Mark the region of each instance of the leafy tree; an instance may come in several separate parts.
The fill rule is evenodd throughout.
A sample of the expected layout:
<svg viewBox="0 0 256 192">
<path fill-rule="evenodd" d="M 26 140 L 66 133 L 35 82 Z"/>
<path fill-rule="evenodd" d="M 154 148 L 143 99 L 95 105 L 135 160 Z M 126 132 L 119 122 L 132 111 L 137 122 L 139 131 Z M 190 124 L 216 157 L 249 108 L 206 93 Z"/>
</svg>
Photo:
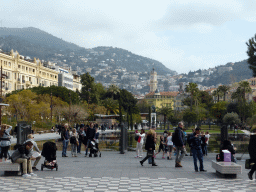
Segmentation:
<svg viewBox="0 0 256 192">
<path fill-rule="evenodd" d="M 228 104 L 227 108 L 227 112 L 229 113 L 233 112 L 239 114 L 238 103 L 236 102 L 232 102 Z"/>
<path fill-rule="evenodd" d="M 248 40 L 250 41 L 246 42 L 247 48 L 247 54 L 249 57 L 247 61 L 249 65 L 249 67 L 252 71 L 253 72 L 253 76 L 256 77 L 256 52 L 255 54 L 256 50 L 256 33 L 255 36 Z"/>
<path fill-rule="evenodd" d="M 225 101 L 221 101 L 219 102 L 214 104 L 211 109 L 211 115 L 218 120 L 219 123 L 222 123 L 222 120 L 225 114 L 226 114 L 227 108 L 227 104 L 229 104 Z"/>
<path fill-rule="evenodd" d="M 186 110 L 183 115 L 183 120 L 189 124 L 190 127 L 191 123 L 196 123 L 198 120 L 198 115 L 195 113 L 197 112 Z"/>
<path fill-rule="evenodd" d="M 81 81 L 82 85 L 81 93 L 80 95 L 82 100 L 87 101 L 87 103 L 92 103 L 99 104 L 101 97 L 105 94 L 105 90 L 101 83 L 95 83 L 94 78 L 88 73 L 87 73 L 80 76 L 81 77 Z"/>
<path fill-rule="evenodd" d="M 132 114 L 139 114 L 140 112 L 136 104 L 137 104 L 137 99 L 128 91 L 124 89 L 123 89 L 121 90 L 120 91 L 119 104 L 121 109 L 123 109 L 127 114 L 127 119 L 128 125 L 132 125 L 133 121 L 132 118 Z M 120 115 L 120 120 L 121 118 L 121 113 Z M 133 126 L 131 126 L 132 128 L 133 130 Z"/>
<path fill-rule="evenodd" d="M 168 115 L 168 121 L 171 122 L 172 125 L 174 126 L 178 125 L 178 121 L 179 123 L 183 118 L 183 113 L 178 111 L 174 111 L 169 117 Z"/>
<path fill-rule="evenodd" d="M 228 125 L 232 125 L 231 126 L 235 124 L 239 124 L 241 121 L 237 113 L 236 113 L 230 112 L 232 113 L 227 113 L 223 118 L 223 122 Z"/>
<path fill-rule="evenodd" d="M 52 96 L 58 97 L 59 98 L 65 102 L 69 103 L 71 98 L 72 105 L 73 104 L 78 104 L 79 102 L 79 94 L 76 93 L 78 92 L 75 92 L 66 88 L 67 87 L 57 86 L 51 85 L 53 86 L 47 87 L 42 87 L 42 86 L 30 88 L 25 90 L 30 90 L 38 95 L 41 95 L 46 94 L 51 95 L 52 92 Z M 6 97 L 10 97 L 8 96 L 19 93 L 20 92 L 24 90 L 16 90 L 11 93 L 6 95 Z"/>
<path fill-rule="evenodd" d="M 143 100 L 138 101 L 137 106 L 140 111 L 140 113 L 148 113 L 148 109 L 150 106 L 145 99 L 141 99 Z"/>
</svg>

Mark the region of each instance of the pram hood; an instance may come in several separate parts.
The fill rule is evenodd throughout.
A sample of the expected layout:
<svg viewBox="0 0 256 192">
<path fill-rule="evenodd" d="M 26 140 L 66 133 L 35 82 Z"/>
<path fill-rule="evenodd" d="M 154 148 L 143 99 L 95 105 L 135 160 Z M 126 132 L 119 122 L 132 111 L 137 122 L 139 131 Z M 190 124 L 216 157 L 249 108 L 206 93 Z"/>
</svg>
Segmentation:
<svg viewBox="0 0 256 192">
<path fill-rule="evenodd" d="M 44 156 L 47 161 L 57 160 L 56 159 L 56 154 L 57 148 L 55 143 L 53 142 L 48 141 L 43 144 L 42 156 Z"/>
</svg>

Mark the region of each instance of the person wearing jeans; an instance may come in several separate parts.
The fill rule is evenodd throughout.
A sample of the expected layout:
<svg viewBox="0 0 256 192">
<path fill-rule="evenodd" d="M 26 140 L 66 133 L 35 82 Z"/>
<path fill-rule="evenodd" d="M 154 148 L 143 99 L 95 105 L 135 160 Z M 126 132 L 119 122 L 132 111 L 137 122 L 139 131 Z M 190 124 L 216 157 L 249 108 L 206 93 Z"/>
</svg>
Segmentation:
<svg viewBox="0 0 256 192">
<path fill-rule="evenodd" d="M 9 126 L 4 124 L 2 125 L 1 126 L 0 135 L 1 139 L 0 144 L 1 149 L 0 156 L 0 162 L 2 162 L 2 158 L 4 157 L 6 162 L 7 160 L 8 151 L 9 149 L 11 144 L 10 137 L 10 132 L 12 128 L 12 126 Z"/>
<path fill-rule="evenodd" d="M 82 124 L 81 123 L 80 128 L 78 132 L 78 141 L 79 143 L 77 147 L 77 153 L 81 154 L 79 153 L 81 153 L 81 148 L 83 140 L 85 135 L 83 135 L 84 131 L 84 125 Z"/>
<path fill-rule="evenodd" d="M 206 170 L 204 170 L 203 161 L 203 154 L 201 146 L 201 141 L 200 128 L 196 128 L 194 133 L 193 134 L 190 138 L 191 142 L 191 148 L 193 156 L 194 164 L 195 173 L 196 172 L 198 172 L 197 159 L 199 160 L 200 164 L 199 168 L 201 172 L 206 172 Z"/>
<path fill-rule="evenodd" d="M 70 135 L 68 129 L 68 124 L 65 124 L 64 127 L 64 129 L 62 133 L 62 137 L 61 135 L 63 142 L 62 158 L 63 157 L 69 157 L 66 155 L 66 151 L 68 146 Z"/>
<path fill-rule="evenodd" d="M 183 122 L 179 122 L 177 127 L 173 136 L 173 141 L 176 148 L 176 154 L 177 152 L 175 163 L 175 167 L 182 167 L 181 162 L 181 161 L 183 158 L 185 154 L 186 148 L 185 150 L 185 146 L 183 140 L 184 140 L 183 138 L 184 136 L 183 131 L 182 129 L 184 125 Z"/>
<path fill-rule="evenodd" d="M 32 155 L 32 151 L 33 143 L 31 141 L 27 141 L 27 142 L 18 148 L 14 151 L 11 157 L 12 162 L 15 163 L 22 163 L 23 169 L 23 173 L 22 177 L 26 177 L 37 176 L 37 175 L 33 173 L 31 164 L 31 160 L 35 160 L 34 156 L 33 158 Z"/>
</svg>

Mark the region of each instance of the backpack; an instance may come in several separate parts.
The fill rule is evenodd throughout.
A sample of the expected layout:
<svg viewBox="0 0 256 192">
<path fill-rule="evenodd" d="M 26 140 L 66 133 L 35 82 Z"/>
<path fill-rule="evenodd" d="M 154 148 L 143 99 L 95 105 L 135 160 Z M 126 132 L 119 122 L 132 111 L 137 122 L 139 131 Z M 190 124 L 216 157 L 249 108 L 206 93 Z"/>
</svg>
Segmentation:
<svg viewBox="0 0 256 192">
<path fill-rule="evenodd" d="M 140 136 L 135 136 L 135 141 L 138 141 L 139 137 Z"/>
<path fill-rule="evenodd" d="M 172 141 L 174 144 L 174 146 L 176 142 L 177 144 L 177 138 L 178 140 L 177 136 L 178 138 L 178 129 L 177 127 L 172 135 Z"/>
</svg>

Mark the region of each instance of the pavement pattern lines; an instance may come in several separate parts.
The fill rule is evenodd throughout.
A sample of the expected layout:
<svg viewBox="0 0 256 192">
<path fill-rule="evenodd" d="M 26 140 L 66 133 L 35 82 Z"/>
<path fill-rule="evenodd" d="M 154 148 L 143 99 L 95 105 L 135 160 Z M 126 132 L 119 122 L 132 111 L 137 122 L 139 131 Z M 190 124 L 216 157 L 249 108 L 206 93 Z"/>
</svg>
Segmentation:
<svg viewBox="0 0 256 192">
<path fill-rule="evenodd" d="M 27 178 L 25 179 L 21 177 L 0 177 L 0 191 L 19 192 L 33 191 L 42 192 L 51 192 L 57 191 L 66 192 L 80 191 L 93 192 L 117 192 L 121 191 L 128 192 L 136 191 L 137 192 L 166 191 L 170 191 L 174 192 L 178 191 L 201 192 L 252 192 L 256 191 L 256 185 L 255 181 L 238 179 L 208 179 L 196 178 L 192 179 L 184 178 L 170 179 L 164 178 L 152 179 L 148 177 L 133 178 L 133 179 L 126 177 L 117 178 L 109 177 L 94 178 L 88 177 L 79 178 L 75 177 L 52 177 L 38 178 L 40 177 Z"/>
</svg>

